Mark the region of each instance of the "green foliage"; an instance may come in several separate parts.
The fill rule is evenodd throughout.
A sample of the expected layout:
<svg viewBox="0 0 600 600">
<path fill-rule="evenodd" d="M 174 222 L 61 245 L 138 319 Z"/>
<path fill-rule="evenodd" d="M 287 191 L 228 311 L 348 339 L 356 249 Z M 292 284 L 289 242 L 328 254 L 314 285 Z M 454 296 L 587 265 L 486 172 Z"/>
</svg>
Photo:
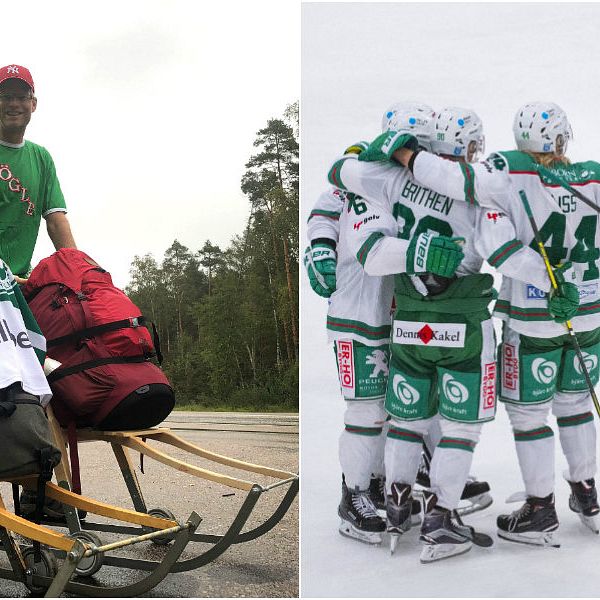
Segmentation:
<svg viewBox="0 0 600 600">
<path fill-rule="evenodd" d="M 178 407 L 212 410 L 294 411 L 298 409 L 298 171 L 298 145 L 297 138 L 298 108 L 297 103 L 286 108 L 285 120 L 272 119 L 258 133 L 254 145 L 258 152 L 248 160 L 241 190 L 247 195 L 251 209 L 245 232 L 233 238 L 229 247 L 224 250 L 207 240 L 196 250 L 191 250 L 176 240 L 166 251 L 160 264 L 150 255 L 135 257 L 130 270 L 130 284 L 126 290 L 132 299 L 157 325 L 164 357 L 163 367 L 175 389 Z"/>
</svg>

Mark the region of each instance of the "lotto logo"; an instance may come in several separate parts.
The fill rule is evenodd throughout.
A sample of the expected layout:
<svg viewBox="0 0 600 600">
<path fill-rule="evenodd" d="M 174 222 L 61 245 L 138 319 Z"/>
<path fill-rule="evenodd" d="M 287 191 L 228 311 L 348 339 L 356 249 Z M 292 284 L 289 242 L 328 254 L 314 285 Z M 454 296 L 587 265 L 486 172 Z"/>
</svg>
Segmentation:
<svg viewBox="0 0 600 600">
<path fill-rule="evenodd" d="M 582 355 L 585 366 L 588 373 L 590 373 L 595 370 L 598 364 L 598 360 L 597 356 L 582 351 Z M 583 370 L 579 359 L 576 354 L 574 357 L 574 367 L 576 371 L 579 375 L 583 375 Z"/>
<path fill-rule="evenodd" d="M 352 342 L 339 341 L 337 347 L 338 363 L 340 383 L 343 388 L 354 388 L 354 376 L 353 353 L 353 346 Z"/>
<path fill-rule="evenodd" d="M 445 373 L 442 379 L 442 385 L 444 394 L 448 400 L 454 404 L 461 404 L 467 401 L 469 397 L 469 394 L 467 388 L 449 374 Z"/>
<path fill-rule="evenodd" d="M 503 368 L 502 372 L 503 376 L 503 387 L 510 390 L 518 390 L 519 371 L 518 355 L 515 346 L 508 344 L 503 344 Z"/>
<path fill-rule="evenodd" d="M 483 405 L 484 409 L 490 409 L 495 406 L 496 394 L 496 362 L 484 364 L 484 367 L 482 381 L 482 387 Z"/>
<path fill-rule="evenodd" d="M 420 395 L 418 391 L 408 383 L 406 379 L 400 374 L 395 374 L 392 382 L 392 386 L 395 396 L 404 404 L 408 406 L 416 403 L 419 401 Z"/>
<path fill-rule="evenodd" d="M 546 385 L 551 383 L 557 375 L 557 364 L 544 358 L 537 358 L 532 361 L 531 371 L 537 382 Z"/>
</svg>

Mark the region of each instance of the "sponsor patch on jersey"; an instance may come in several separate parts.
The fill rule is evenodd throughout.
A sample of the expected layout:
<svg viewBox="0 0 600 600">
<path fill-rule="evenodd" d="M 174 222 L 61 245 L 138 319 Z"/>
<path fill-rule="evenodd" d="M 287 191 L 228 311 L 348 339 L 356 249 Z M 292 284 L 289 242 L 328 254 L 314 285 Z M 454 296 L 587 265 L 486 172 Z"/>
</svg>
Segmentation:
<svg viewBox="0 0 600 600">
<path fill-rule="evenodd" d="M 503 383 L 502 381 L 503 387 L 509 390 L 518 390 L 519 380 L 519 363 L 517 350 L 513 345 L 505 343 L 503 345 L 503 367 L 502 371 Z"/>
<path fill-rule="evenodd" d="M 527 299 L 545 299 L 547 295 L 546 292 L 545 292 L 534 286 L 528 283 L 527 288 Z"/>
<path fill-rule="evenodd" d="M 497 220 L 505 216 L 503 213 L 491 211 L 487 211 L 489 212 L 486 212 L 486 216 L 487 220 L 492 221 L 496 224 Z"/>
<path fill-rule="evenodd" d="M 590 284 L 582 284 L 578 285 L 579 296 L 580 302 L 593 297 L 597 297 L 598 293 L 598 283 L 592 283 Z"/>
<path fill-rule="evenodd" d="M 371 221 L 380 219 L 379 215 L 375 214 L 368 217 L 367 217 L 361 221 L 357 222 L 353 225 L 354 230 L 359 230 L 362 225 L 367 223 Z"/>
<path fill-rule="evenodd" d="M 354 384 L 353 343 L 350 341 L 338 341 L 337 344 L 338 364 L 340 383 L 342 388 L 354 388 Z"/>
<path fill-rule="evenodd" d="M 494 408 L 496 400 L 496 376 L 497 368 L 495 362 L 485 363 L 482 375 L 482 389 L 483 409 L 486 410 Z"/>
<path fill-rule="evenodd" d="M 466 324 L 454 323 L 432 323 L 394 320 L 392 342 L 406 345 L 410 345 L 464 348 L 466 330 Z"/>
</svg>

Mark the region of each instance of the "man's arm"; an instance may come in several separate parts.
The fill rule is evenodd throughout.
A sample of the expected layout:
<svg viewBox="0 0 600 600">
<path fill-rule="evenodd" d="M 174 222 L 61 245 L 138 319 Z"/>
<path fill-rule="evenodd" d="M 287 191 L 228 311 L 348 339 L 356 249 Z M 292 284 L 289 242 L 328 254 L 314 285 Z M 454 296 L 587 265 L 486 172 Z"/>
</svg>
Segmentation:
<svg viewBox="0 0 600 600">
<path fill-rule="evenodd" d="M 48 234 L 56 250 L 63 248 L 75 248 L 77 247 L 71 231 L 70 225 L 65 213 L 61 211 L 57 211 L 51 213 L 46 216 L 46 224 Z"/>
</svg>

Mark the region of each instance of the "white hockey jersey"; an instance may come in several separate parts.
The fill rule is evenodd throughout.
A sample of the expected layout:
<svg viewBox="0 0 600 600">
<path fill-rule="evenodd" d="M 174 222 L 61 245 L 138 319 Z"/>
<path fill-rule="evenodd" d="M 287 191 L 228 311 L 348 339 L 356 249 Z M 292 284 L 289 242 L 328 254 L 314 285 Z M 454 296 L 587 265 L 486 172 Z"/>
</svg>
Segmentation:
<svg viewBox="0 0 600 600">
<path fill-rule="evenodd" d="M 479 273 L 484 259 L 503 274 L 529 281 L 544 291 L 550 290 L 550 283 L 541 258 L 534 250 L 522 244 L 516 236 L 514 226 L 506 215 L 496 209 L 485 209 L 465 201 L 465 194 L 454 192 L 454 196 L 437 192 L 419 182 L 409 170 L 390 163 L 374 163 L 357 161 L 349 156 L 334 164 L 329 175 L 330 181 L 361 196 L 363 200 L 347 204 L 348 222 L 345 227 L 348 237 L 348 244 L 368 274 L 381 275 L 406 272 L 406 252 L 411 239 L 424 231 L 433 231 L 442 235 L 464 237 L 464 258 L 457 271 L 458 276 Z M 461 164 L 439 159 L 451 165 L 465 168 Z"/>
<path fill-rule="evenodd" d="M 361 202 L 355 196 L 332 186 L 320 195 L 309 216 L 307 232 L 310 240 L 325 238 L 335 241 L 337 246 L 336 290 L 330 298 L 327 319 L 327 332 L 330 341 L 341 339 L 353 339 L 370 346 L 385 344 L 389 339 L 391 328 L 391 310 L 393 295 L 393 278 L 368 275 L 358 261 L 348 240 L 353 226 L 348 227 L 349 213 L 347 209 L 349 203 Z"/>
<path fill-rule="evenodd" d="M 555 265 L 571 260 L 579 283 L 580 307 L 572 322 L 575 331 L 588 331 L 600 327 L 600 277 L 598 267 L 600 255 L 600 231 L 598 227 L 598 213 L 555 182 L 541 177 L 532 158 L 523 152 L 511 151 L 493 154 L 485 161 L 473 165 L 468 174 L 454 164 L 424 152 L 416 157 L 413 168 L 415 177 L 425 185 L 430 185 L 441 193 L 454 194 L 464 199 L 474 198 L 481 203 L 495 206 L 510 217 L 516 228 L 516 237 L 527 247 L 536 248 L 533 231 L 519 195 L 521 191 L 525 192 L 551 263 Z M 547 307 L 547 288 L 540 286 L 524 267 L 520 276 L 509 275 L 503 281 L 494 314 L 508 323 L 513 330 L 526 335 L 545 338 L 559 336 L 565 333 L 564 325 L 553 322 Z M 592 161 L 551 168 L 551 172 L 579 190 L 592 201 L 600 205 L 600 164 Z"/>
<path fill-rule="evenodd" d="M 24 391 L 39 397 L 44 407 L 50 401 L 52 394 L 42 368 L 45 356 L 46 342 L 26 302 L 7 265 L 0 258 L 0 389 L 4 389 L 14 383 L 20 382 Z"/>
</svg>

